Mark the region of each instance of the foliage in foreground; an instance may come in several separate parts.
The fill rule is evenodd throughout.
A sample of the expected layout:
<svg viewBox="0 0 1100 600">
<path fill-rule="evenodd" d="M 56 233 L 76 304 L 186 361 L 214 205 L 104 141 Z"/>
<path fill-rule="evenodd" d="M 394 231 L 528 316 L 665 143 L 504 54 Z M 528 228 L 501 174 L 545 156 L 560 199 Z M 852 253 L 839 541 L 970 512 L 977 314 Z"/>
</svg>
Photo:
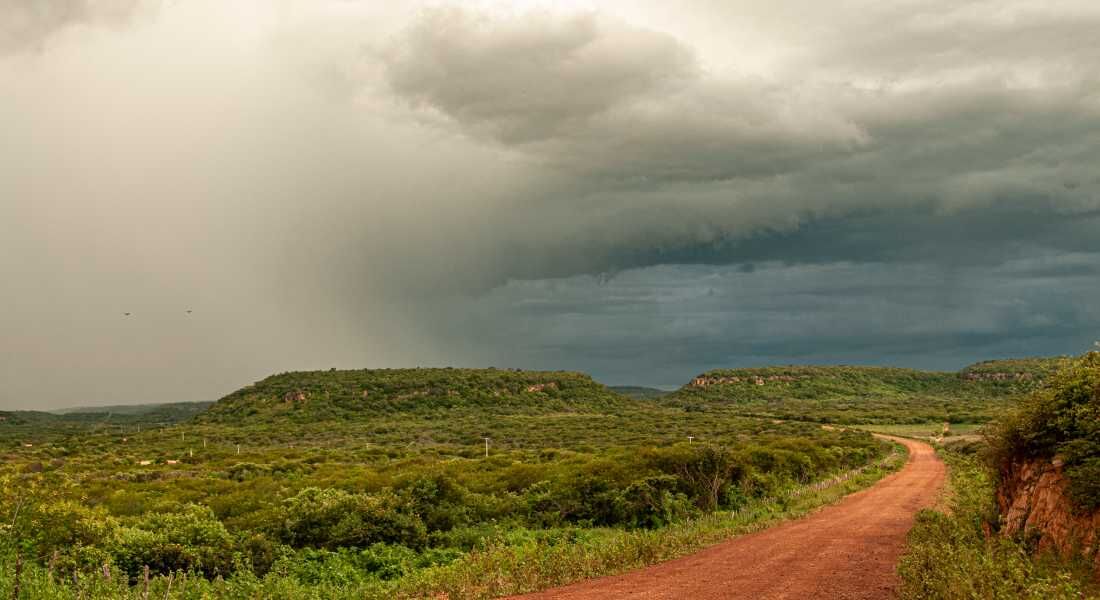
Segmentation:
<svg viewBox="0 0 1100 600">
<path fill-rule="evenodd" d="M 131 428 L 81 435 L 34 432 L 35 438 L 9 441 L 0 470 L 0 529 L 7 543 L 0 556 L 0 577 L 12 582 L 17 553 L 23 560 L 23 596 L 140 597 L 149 566 L 151 596 L 163 597 L 171 580 L 171 597 L 420 597 L 442 589 L 454 597 L 475 597 L 536 588 L 666 558 L 821 501 L 825 493 L 791 498 L 790 490 L 879 460 L 888 448 L 865 432 L 845 431 L 810 424 L 738 417 L 720 409 L 701 412 L 618 396 L 587 378 L 566 373 L 441 370 L 294 373 L 276 376 L 228 397 L 200 421 L 161 429 Z"/>
<path fill-rule="evenodd" d="M 1001 469 L 1011 468 L 1013 462 L 1022 459 L 1048 459 L 1058 455 L 1064 460 L 1064 472 L 1069 482 L 1069 495 L 1079 509 L 1087 512 L 1100 509 L 1100 352 L 1093 351 L 1072 361 L 1048 379 L 1048 384 L 1023 401 L 1018 411 L 1001 421 L 992 433 L 994 467 Z"/>
<path fill-rule="evenodd" d="M 903 600 L 937 600 L 1004 599 L 1066 600 L 1094 597 L 1100 592 L 1091 582 L 1088 564 L 1062 560 L 1049 554 L 1037 555 L 1028 539 L 1008 539 L 995 534 L 998 519 L 994 498 L 994 478 L 988 466 L 976 455 L 945 450 L 940 453 L 949 464 L 952 493 L 949 514 L 926 509 L 918 513 L 914 527 L 909 534 L 907 548 L 897 568 L 903 582 L 898 596 Z"/>
<path fill-rule="evenodd" d="M 195 572 L 178 571 L 135 582 L 106 570 L 88 569 L 62 577 L 57 570 L 32 562 L 25 563 L 19 576 L 20 597 L 31 598 L 203 598 L 419 598 L 423 597 L 486 598 L 537 590 L 581 579 L 616 573 L 686 554 L 734 535 L 761 529 L 781 520 L 796 517 L 871 484 L 904 463 L 904 454 L 892 454 L 882 461 L 836 477 L 825 486 L 799 486 L 774 497 L 750 500 L 736 510 L 715 512 L 655 529 L 581 528 L 574 527 L 545 530 L 514 530 L 463 556 L 433 557 L 404 548 L 379 544 L 362 550 L 308 551 L 282 557 L 263 577 L 245 568 L 226 578 L 207 579 Z M 11 597 L 16 583 L 14 550 L 8 543 L 0 546 L 0 597 Z"/>
</svg>

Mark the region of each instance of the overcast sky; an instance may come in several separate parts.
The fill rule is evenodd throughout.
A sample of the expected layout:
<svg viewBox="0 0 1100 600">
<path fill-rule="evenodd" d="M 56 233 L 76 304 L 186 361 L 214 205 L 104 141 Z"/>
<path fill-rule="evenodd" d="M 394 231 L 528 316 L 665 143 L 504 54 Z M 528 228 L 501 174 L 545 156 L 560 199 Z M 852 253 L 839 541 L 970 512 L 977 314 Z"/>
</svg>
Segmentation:
<svg viewBox="0 0 1100 600">
<path fill-rule="evenodd" d="M 372 0 L 0 0 L 0 409 L 214 399 L 271 373 L 299 369 L 446 365 L 584 369 L 606 383 L 676 386 L 708 368 L 783 363 L 857 363 L 952 369 L 986 358 L 1083 352 L 1100 336 L 1100 8 L 1096 0 L 847 0 L 827 3 L 786 0 L 379 2 Z"/>
</svg>

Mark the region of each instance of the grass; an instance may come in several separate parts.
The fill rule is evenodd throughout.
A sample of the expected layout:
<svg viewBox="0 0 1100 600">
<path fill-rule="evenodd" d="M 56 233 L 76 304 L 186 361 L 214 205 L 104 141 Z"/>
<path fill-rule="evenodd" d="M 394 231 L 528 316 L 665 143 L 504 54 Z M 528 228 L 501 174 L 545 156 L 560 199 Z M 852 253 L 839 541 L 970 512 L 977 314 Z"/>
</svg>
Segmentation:
<svg viewBox="0 0 1100 600">
<path fill-rule="evenodd" d="M 936 438 L 945 438 L 977 435 L 985 423 L 950 423 L 946 431 L 942 422 L 933 423 L 897 424 L 850 425 L 852 428 L 902 437 L 925 440 Z"/>
</svg>

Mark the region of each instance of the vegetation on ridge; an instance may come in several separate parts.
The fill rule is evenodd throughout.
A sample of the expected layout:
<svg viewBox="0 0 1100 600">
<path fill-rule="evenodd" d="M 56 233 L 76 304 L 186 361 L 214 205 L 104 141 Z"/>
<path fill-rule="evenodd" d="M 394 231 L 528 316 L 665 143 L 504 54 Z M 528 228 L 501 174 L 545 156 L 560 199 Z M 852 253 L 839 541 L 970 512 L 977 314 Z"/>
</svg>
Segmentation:
<svg viewBox="0 0 1100 600">
<path fill-rule="evenodd" d="M 7 546 L 0 547 L 0 596 L 9 592 L 16 553 L 24 559 L 26 572 L 51 593 L 97 597 L 138 596 L 146 565 L 162 597 L 169 577 L 185 580 L 192 593 L 242 597 L 388 597 L 445 590 L 472 597 L 503 589 L 518 591 L 561 582 L 562 578 L 635 566 L 696 547 L 707 536 L 746 528 L 792 511 L 792 489 L 879 461 L 890 448 L 863 432 L 825 429 L 815 424 L 740 417 L 718 406 L 702 413 L 657 401 L 624 398 L 581 374 L 455 369 L 296 372 L 276 375 L 231 394 L 193 422 L 152 429 L 103 430 L 53 438 L 41 431 L 29 443 L 7 444 L 0 472 L 0 520 Z M 536 556 L 558 556 L 560 568 L 527 569 Z M 46 585 L 51 568 L 57 584 Z"/>
<path fill-rule="evenodd" d="M 419 368 L 415 369 L 341 370 L 284 373 L 272 376 L 235 392 L 222 399 L 197 419 L 201 423 L 277 421 L 362 420 L 386 414 L 425 414 L 456 409 L 472 409 L 491 414 L 532 414 L 552 412 L 602 412 L 623 407 L 627 400 L 583 374 L 563 371 L 550 372 L 485 369 Z"/>
<path fill-rule="evenodd" d="M 1090 557 L 1070 552 L 1066 556 L 1038 547 L 1039 532 L 1025 531 L 1008 537 L 994 498 L 999 479 L 1019 467 L 1022 460 L 1062 458 L 1071 501 L 1082 511 L 1100 510 L 1100 352 L 1092 352 L 1075 359 L 1062 359 L 1060 369 L 1045 375 L 1045 384 L 1022 401 L 1018 407 L 986 427 L 984 441 L 946 446 L 939 451 L 948 463 L 953 494 L 949 513 L 922 511 L 909 535 L 908 547 L 898 569 L 903 581 L 900 595 L 902 599 L 941 600 L 992 598 L 1073 599 L 1100 596 Z"/>
<path fill-rule="evenodd" d="M 863 424 L 871 423 L 888 424 L 941 422 L 960 423 L 985 422 L 1010 407 L 1019 399 L 1041 384 L 1042 376 L 1015 377 L 1026 362 L 1028 373 L 1044 373 L 1040 365 L 1054 364 L 1061 359 L 1030 359 L 1026 361 L 991 361 L 970 367 L 960 373 L 924 371 L 884 367 L 835 366 L 794 366 L 715 370 L 698 376 L 667 399 L 688 409 L 704 409 L 708 406 L 725 405 L 738 414 L 770 418 L 811 420 L 828 423 Z M 1004 377 L 984 377 L 993 373 L 1006 373 Z M 971 373 L 983 374 L 976 378 L 967 377 Z"/>
</svg>

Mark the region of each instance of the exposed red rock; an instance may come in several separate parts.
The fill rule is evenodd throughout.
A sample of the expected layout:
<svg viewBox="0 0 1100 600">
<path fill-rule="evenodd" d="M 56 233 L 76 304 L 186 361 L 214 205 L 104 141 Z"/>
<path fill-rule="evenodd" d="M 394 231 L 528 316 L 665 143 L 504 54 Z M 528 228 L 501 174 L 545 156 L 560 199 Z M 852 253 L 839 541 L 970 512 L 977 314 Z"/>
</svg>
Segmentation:
<svg viewBox="0 0 1100 600">
<path fill-rule="evenodd" d="M 1002 535 L 1015 535 L 1029 531 L 1039 536 L 1038 546 L 1041 551 L 1052 550 L 1063 555 L 1079 550 L 1090 556 L 1096 551 L 1100 528 L 1100 510 L 1085 514 L 1075 510 L 1067 493 L 1068 481 L 1062 471 L 1062 461 L 1056 458 L 1052 460 L 1033 460 L 1013 462 L 1001 471 L 1001 482 L 997 490 L 997 503 L 1004 520 Z M 1094 556 L 1094 568 L 1100 574 L 1100 554 Z"/>
</svg>

